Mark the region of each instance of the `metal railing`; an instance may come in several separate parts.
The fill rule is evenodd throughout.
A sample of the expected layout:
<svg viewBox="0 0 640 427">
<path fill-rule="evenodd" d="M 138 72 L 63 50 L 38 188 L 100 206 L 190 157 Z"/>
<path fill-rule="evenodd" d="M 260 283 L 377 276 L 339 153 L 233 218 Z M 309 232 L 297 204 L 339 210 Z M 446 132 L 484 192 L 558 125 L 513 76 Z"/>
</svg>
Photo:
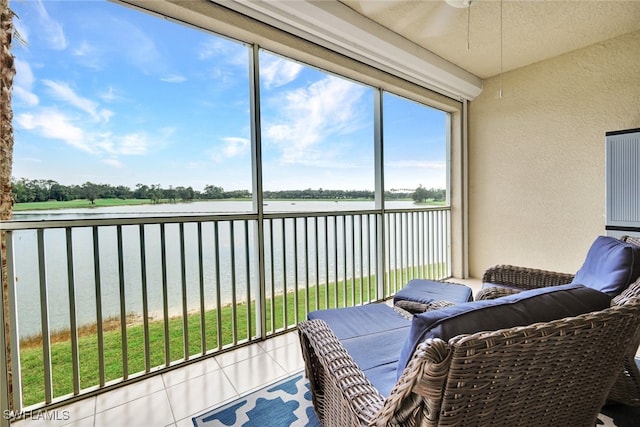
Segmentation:
<svg viewBox="0 0 640 427">
<path fill-rule="evenodd" d="M 256 214 L 45 221 L 11 221 L 0 224 L 6 233 L 9 300 L 11 396 L 13 413 L 69 401 L 116 386 L 291 329 L 312 310 L 360 305 L 388 298 L 413 278 L 443 279 L 450 276 L 450 208 L 402 210 L 264 214 L 261 225 Z"/>
</svg>

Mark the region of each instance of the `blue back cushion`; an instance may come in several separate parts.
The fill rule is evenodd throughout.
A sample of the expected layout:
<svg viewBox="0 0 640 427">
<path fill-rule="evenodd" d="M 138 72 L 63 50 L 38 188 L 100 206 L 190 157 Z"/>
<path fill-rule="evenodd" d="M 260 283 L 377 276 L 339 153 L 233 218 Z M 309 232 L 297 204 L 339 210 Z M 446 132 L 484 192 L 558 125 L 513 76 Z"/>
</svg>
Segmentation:
<svg viewBox="0 0 640 427">
<path fill-rule="evenodd" d="M 532 290 L 496 299 L 466 303 L 414 315 L 409 333 L 401 351 L 397 369 L 397 377 L 399 378 L 413 354 L 418 344 L 430 338 L 438 338 L 447 341 L 458 335 L 522 326 L 540 322 L 544 322 L 604 309 L 610 306 L 611 296 L 582 285 L 569 284 Z"/>
<path fill-rule="evenodd" d="M 594 242 L 589 250 L 582 266 L 573 279 L 572 283 L 581 284 L 608 294 L 614 296 L 619 294 L 640 276 L 640 247 L 609 236 L 599 236 Z"/>
</svg>

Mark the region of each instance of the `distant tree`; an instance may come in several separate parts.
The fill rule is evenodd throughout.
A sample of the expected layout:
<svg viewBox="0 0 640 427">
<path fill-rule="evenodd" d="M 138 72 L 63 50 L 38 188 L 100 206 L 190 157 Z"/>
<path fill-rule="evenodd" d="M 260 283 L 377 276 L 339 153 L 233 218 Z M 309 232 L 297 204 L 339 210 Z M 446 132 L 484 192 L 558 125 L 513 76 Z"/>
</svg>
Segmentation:
<svg viewBox="0 0 640 427">
<path fill-rule="evenodd" d="M 155 184 L 157 185 L 152 185 L 150 190 L 148 191 L 149 199 L 150 197 L 152 203 L 156 204 L 159 203 L 162 198 L 163 194 L 160 184 Z"/>
<path fill-rule="evenodd" d="M 412 195 L 412 199 L 417 203 L 421 203 L 425 201 L 429 198 L 430 195 L 428 190 L 421 185 L 419 185 L 419 186 Z"/>
<path fill-rule="evenodd" d="M 114 192 L 114 196 L 119 199 L 126 199 L 131 198 L 132 194 L 132 193 L 129 187 L 123 186 L 119 186 L 115 187 Z"/>
<path fill-rule="evenodd" d="M 137 199 L 145 199 L 149 198 L 148 191 L 149 193 L 149 187 L 146 185 L 139 183 L 137 184 L 136 185 L 136 189 L 133 193 L 133 197 Z"/>
<path fill-rule="evenodd" d="M 172 203 L 176 201 L 177 195 L 177 191 L 170 185 L 168 189 L 162 191 L 164 198 L 169 200 Z"/>
<path fill-rule="evenodd" d="M 49 192 L 49 198 L 54 200 L 61 201 L 71 200 L 71 195 L 70 195 L 67 187 L 59 184 L 57 182 L 51 186 Z"/>
<path fill-rule="evenodd" d="M 95 204 L 95 201 L 98 196 L 99 190 L 99 186 L 90 182 L 87 182 L 82 186 L 83 190 L 83 197 L 90 201 L 92 205 Z"/>
<path fill-rule="evenodd" d="M 181 186 L 177 187 L 176 187 L 175 191 L 177 195 L 178 198 L 182 201 L 187 202 L 192 201 L 195 197 L 195 193 L 192 187 L 190 186 L 186 188 Z"/>
<path fill-rule="evenodd" d="M 222 199 L 224 196 L 224 190 L 222 187 L 211 185 L 206 185 L 204 188 L 204 192 L 203 194 L 206 199 Z"/>
</svg>

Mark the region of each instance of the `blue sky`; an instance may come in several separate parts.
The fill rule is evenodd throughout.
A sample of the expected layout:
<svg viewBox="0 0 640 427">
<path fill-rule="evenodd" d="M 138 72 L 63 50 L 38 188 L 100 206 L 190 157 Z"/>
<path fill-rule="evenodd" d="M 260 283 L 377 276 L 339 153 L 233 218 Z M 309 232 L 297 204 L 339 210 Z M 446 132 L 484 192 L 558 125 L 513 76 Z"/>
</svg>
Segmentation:
<svg viewBox="0 0 640 427">
<path fill-rule="evenodd" d="M 19 17 L 14 23 L 27 45 L 13 44 L 17 70 L 13 96 L 15 139 L 13 177 L 32 179 L 53 179 L 64 185 L 81 184 L 87 181 L 134 187 L 137 183 L 192 187 L 201 191 L 206 184 L 221 186 L 226 190 L 251 189 L 251 171 L 248 66 L 248 46 L 105 1 L 27 1 L 11 1 L 10 6 Z M 373 89 L 264 51 L 260 54 L 264 185 L 265 190 L 317 188 L 373 190 Z M 385 95 L 385 188 L 445 187 L 445 114 L 393 95 Z"/>
</svg>

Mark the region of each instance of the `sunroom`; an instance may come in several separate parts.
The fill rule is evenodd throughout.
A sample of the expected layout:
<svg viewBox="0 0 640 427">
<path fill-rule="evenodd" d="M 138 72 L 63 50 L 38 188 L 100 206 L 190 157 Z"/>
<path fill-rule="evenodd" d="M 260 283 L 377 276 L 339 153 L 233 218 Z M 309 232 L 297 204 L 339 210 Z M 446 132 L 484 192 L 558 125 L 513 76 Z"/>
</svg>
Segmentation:
<svg viewBox="0 0 640 427">
<path fill-rule="evenodd" d="M 242 138 L 225 134 L 229 154 L 245 149 L 247 161 L 235 171 L 241 187 L 252 193 L 242 209 L 230 212 L 160 212 L 143 218 L 127 214 L 101 218 L 37 220 L 19 216 L 0 224 L 7 237 L 8 333 L 2 387 L 3 423 L 25 425 L 32 423 L 107 425 L 138 419 L 145 425 L 192 425 L 191 418 L 218 404 L 303 368 L 294 327 L 312 309 L 364 304 L 389 298 L 411 278 L 446 279 L 476 288 L 485 269 L 496 264 L 511 264 L 572 273 L 578 269 L 593 239 L 602 234 L 635 233 L 633 224 L 607 231 L 605 133 L 640 128 L 640 4 L 633 1 L 558 2 L 474 1 L 253 1 L 117 1 L 107 5 L 210 38 L 212 49 L 231 49 L 244 85 L 232 86 L 224 71 L 207 70 L 219 90 L 242 91 L 244 115 Z M 365 205 L 349 206 L 331 194 L 332 207 L 308 208 L 300 198 L 280 204 L 266 196 L 279 183 L 294 182 L 290 189 L 331 188 L 333 176 L 313 176 L 318 162 L 330 158 L 340 169 L 359 168 L 369 194 Z M 273 104 L 297 103 L 309 108 L 283 110 L 313 128 L 316 114 L 333 119 L 335 144 L 307 150 L 314 142 L 299 121 L 280 122 L 272 115 Z M 402 165 L 413 174 L 425 174 L 407 186 L 446 186 L 444 202 L 433 205 L 397 205 L 393 196 L 403 188 Z M 315 91 L 333 97 L 332 109 L 316 111 L 311 89 L 278 98 L 269 94 L 292 69 L 303 69 Z M 398 136 L 402 126 L 415 129 L 411 137 L 420 139 L 424 120 L 433 123 L 438 152 L 434 159 L 410 152 Z M 37 337 L 35 365 L 21 358 L 22 330 L 31 325 Z M 171 88 L 147 98 L 167 109 L 185 107 L 177 89 Z M 357 151 L 339 151 L 352 127 L 358 127 L 367 143 Z M 297 144 L 286 163 L 268 163 L 269 149 Z M 343 112 L 355 108 L 354 99 L 367 101 L 366 124 Z M 56 315 L 70 334 L 58 354 Z M 89 342 L 83 341 L 83 313 L 97 326 Z M 190 123 L 204 134 L 217 129 L 203 125 L 207 118 L 194 113 Z M 193 51 L 179 40 L 162 40 L 166 49 Z M 28 125 L 15 109 L 16 130 Z M 25 370 L 36 370 L 35 383 L 25 381 Z M 48 89 L 61 91 L 59 83 L 47 81 Z M 115 350 L 116 370 L 111 369 L 110 351 Z M 26 297 L 19 284 L 33 283 Z M 319 150 L 336 152 L 334 157 L 319 156 Z M 60 366 L 65 366 L 67 380 L 59 379 Z M 165 164 L 167 177 L 180 175 Z M 178 82 L 181 76 L 167 74 L 166 79 Z M 336 180 L 353 179 L 346 172 Z M 18 305 L 31 299 L 30 309 Z"/>
</svg>

